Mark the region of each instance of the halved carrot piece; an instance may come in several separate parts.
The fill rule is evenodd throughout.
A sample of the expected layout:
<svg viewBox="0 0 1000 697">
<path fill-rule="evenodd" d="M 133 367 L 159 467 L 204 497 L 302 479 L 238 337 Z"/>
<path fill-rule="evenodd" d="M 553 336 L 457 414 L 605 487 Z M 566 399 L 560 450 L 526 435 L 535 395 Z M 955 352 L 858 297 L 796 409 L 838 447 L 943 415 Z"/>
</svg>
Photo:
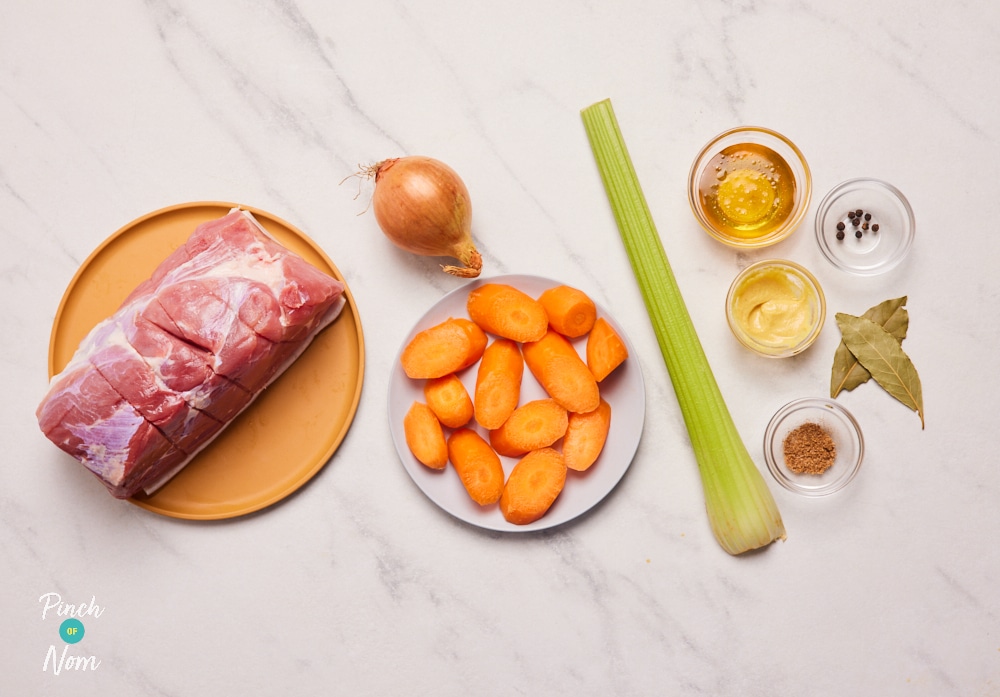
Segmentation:
<svg viewBox="0 0 1000 697">
<path fill-rule="evenodd" d="M 500 459 L 487 442 L 476 432 L 467 428 L 460 428 L 453 432 L 447 442 L 448 455 L 470 497 L 481 506 L 495 503 L 500 499 L 504 486 L 504 472 Z"/>
<path fill-rule="evenodd" d="M 498 455 L 506 457 L 522 457 L 527 451 L 517 448 L 508 440 L 503 432 L 499 428 L 488 432 L 489 443 Z"/>
<path fill-rule="evenodd" d="M 595 304 L 584 291 L 565 285 L 561 285 L 547 289 L 539 296 L 538 300 L 545 310 L 552 329 L 569 338 L 576 338 L 587 334 L 593 326 L 597 317 L 597 312 Z"/>
<path fill-rule="evenodd" d="M 408 377 L 416 379 L 441 377 L 469 366 L 479 360 L 486 346 L 487 338 L 484 332 L 473 322 L 464 318 L 449 318 L 443 322 L 418 332 L 404 349 L 401 355 L 402 366 Z"/>
<path fill-rule="evenodd" d="M 476 420 L 480 425 L 489 430 L 497 428 L 506 421 L 519 403 L 524 366 L 520 350 L 516 342 L 508 339 L 498 338 L 488 345 L 479 365 L 474 393 L 474 411 Z"/>
<path fill-rule="evenodd" d="M 602 398 L 599 407 L 593 411 L 583 414 L 574 413 L 569 415 L 568 424 L 563 443 L 562 451 L 567 468 L 577 471 L 585 471 L 596 461 L 605 445 L 611 424 L 611 406 Z"/>
<path fill-rule="evenodd" d="M 426 404 L 414 401 L 403 420 L 405 439 L 409 448 L 418 461 L 431 469 L 441 469 L 446 466 L 448 459 L 448 450 L 442 427 L 436 416 Z"/>
<path fill-rule="evenodd" d="M 501 426 L 490 433 L 490 440 L 499 453 L 506 456 L 518 456 L 530 451 L 550 446 L 565 435 L 568 425 L 568 411 L 554 399 L 549 398 L 530 401 L 517 408 Z"/>
<path fill-rule="evenodd" d="M 529 524 L 541 518 L 550 508 L 564 488 L 567 470 L 562 454 L 551 448 L 543 448 L 529 453 L 515 465 L 504 487 L 500 502 L 500 509 L 504 517 L 508 522 L 519 525 Z"/>
<path fill-rule="evenodd" d="M 557 332 L 549 329 L 539 341 L 526 343 L 522 347 L 522 355 L 530 371 L 548 394 L 570 412 L 585 413 L 597 408 L 600 400 L 599 388 L 595 378 L 570 342 Z"/>
<path fill-rule="evenodd" d="M 424 394 L 426 402 L 443 426 L 451 428 L 456 428 L 466 425 L 471 419 L 474 412 L 473 402 L 460 378 L 454 372 L 444 376 L 427 380 L 424 385 Z"/>
<path fill-rule="evenodd" d="M 603 318 L 599 318 L 595 323 L 587 339 L 586 351 L 587 365 L 598 382 L 602 381 L 628 358 L 628 351 L 624 342 L 607 321 Z"/>
<path fill-rule="evenodd" d="M 511 285 L 499 283 L 486 283 L 470 291 L 467 300 L 467 309 L 470 318 L 486 332 L 518 342 L 533 341 L 541 338 L 548 326 L 548 317 L 544 309 L 538 301 Z"/>
</svg>

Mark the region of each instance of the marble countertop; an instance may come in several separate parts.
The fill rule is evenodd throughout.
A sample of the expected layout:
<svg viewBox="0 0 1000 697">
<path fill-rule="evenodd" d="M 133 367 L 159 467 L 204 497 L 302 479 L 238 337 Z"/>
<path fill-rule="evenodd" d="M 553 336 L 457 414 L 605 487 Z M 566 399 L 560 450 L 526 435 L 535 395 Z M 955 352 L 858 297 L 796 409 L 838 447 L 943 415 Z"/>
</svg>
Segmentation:
<svg viewBox="0 0 1000 697">
<path fill-rule="evenodd" d="M 0 470 L 0 692 L 37 695 L 410 694 L 999 695 L 1000 686 L 1000 479 L 996 443 L 998 258 L 996 182 L 1000 180 L 996 77 L 1000 70 L 1000 4 L 751 0 L 507 3 L 127 0 L 86 4 L 56 0 L 7 6 L 0 27 L 0 237 L 6 250 L 2 264 L 4 466 Z M 363 323 L 366 367 L 360 405 L 348 436 L 321 472 L 294 496 L 258 514 L 210 523 L 172 519 L 117 500 L 40 434 L 33 413 L 47 386 L 46 353 L 56 308 L 75 271 L 103 240 L 134 218 L 175 203 L 231 200 L 271 212 L 305 231 L 334 260 L 352 290 Z M 646 414 L 641 443 L 625 478 L 598 507 L 577 520 L 544 532 L 510 535 L 467 526 L 431 504 L 403 469 L 388 432 L 386 392 L 395 355 L 414 321 L 460 281 L 390 245 L 365 207 L 369 191 L 339 183 L 362 164 L 405 154 L 433 155 L 459 170 L 474 198 L 474 233 L 488 273 L 545 275 L 585 289 L 627 329 L 646 383 Z M 726 554 L 710 535 L 697 468 L 673 391 L 597 173 L 579 115 L 581 107 L 611 97 L 670 260 L 736 424 L 773 492 L 788 528 L 788 540 L 739 558 Z M 840 396 L 864 428 L 867 450 L 861 473 L 846 491 L 815 501 L 779 488 L 766 472 L 760 445 L 769 416 L 792 398 L 826 395 L 838 334 L 832 312 L 853 313 L 905 294 L 911 322 L 905 348 L 922 376 L 927 425 L 873 384 Z M 705 236 L 689 211 L 684 186 L 691 161 L 709 137 L 741 123 L 768 126 L 793 138 L 810 162 L 816 194 L 801 229 L 775 247 L 740 253 Z M 722 308 L 729 282 L 748 263 L 772 255 L 799 261 L 820 277 L 831 310 L 818 343 L 797 358 L 771 361 L 751 355 L 730 335 Z M 839 181 L 858 176 L 879 177 L 900 187 L 916 211 L 917 239 L 904 265 L 880 277 L 850 277 L 823 260 L 811 231 L 819 198 Z M 72 646 L 58 636 L 60 621 L 75 610 L 87 636 Z M 51 655 L 66 651 L 73 660 L 57 675 Z"/>
</svg>

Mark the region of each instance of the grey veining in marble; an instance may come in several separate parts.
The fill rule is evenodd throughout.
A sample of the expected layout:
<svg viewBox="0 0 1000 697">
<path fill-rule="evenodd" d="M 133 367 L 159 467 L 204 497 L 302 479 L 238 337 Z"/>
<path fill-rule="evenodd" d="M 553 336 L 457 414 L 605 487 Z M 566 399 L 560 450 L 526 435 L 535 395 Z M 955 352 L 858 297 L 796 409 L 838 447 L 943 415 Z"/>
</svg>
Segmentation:
<svg viewBox="0 0 1000 697">
<path fill-rule="evenodd" d="M 1000 694 L 1000 488 L 994 404 L 1000 390 L 996 212 L 1000 162 L 1000 4 L 751 0 L 508 3 L 128 0 L 9 2 L 0 15 L 0 219 L 4 397 L 0 417 L 7 448 L 0 474 L 0 694 L 149 696 L 242 694 L 483 695 L 841 695 L 980 696 Z M 366 372 L 361 404 L 346 440 L 318 476 L 285 502 L 245 518 L 208 523 L 175 520 L 115 500 L 38 432 L 33 412 L 45 389 L 49 333 L 64 290 L 85 258 L 119 226 L 165 205 L 202 200 L 236 201 L 270 211 L 307 232 L 332 258 L 351 286 L 364 326 Z M 477 529 L 448 516 L 423 496 L 399 463 L 385 418 L 389 375 L 402 339 L 425 310 L 461 282 L 438 272 L 437 260 L 414 257 L 390 246 L 367 209 L 371 182 L 340 183 L 362 165 L 405 153 L 436 156 L 460 171 L 473 196 L 475 234 L 489 273 L 537 274 L 586 288 L 627 329 L 646 383 L 646 421 L 638 451 L 624 479 L 598 507 L 574 522 L 540 533 L 512 535 Z M 825 500 L 805 500 L 774 486 L 789 540 L 738 559 L 723 553 L 709 532 L 698 474 L 681 415 L 581 127 L 580 108 L 611 97 L 665 247 L 735 422 L 762 469 L 761 438 L 770 415 L 791 398 L 825 395 L 838 332 L 831 315 L 818 342 L 802 356 L 776 362 L 750 355 L 731 337 L 721 307 L 738 269 L 769 255 L 794 259 L 819 275 L 831 312 L 858 313 L 887 298 L 907 295 L 911 321 L 905 345 L 923 380 L 927 425 L 872 384 L 839 397 L 865 429 L 867 460 L 851 488 Z M 814 202 L 800 231 L 775 247 L 747 253 L 724 248 L 697 228 L 684 191 L 690 161 L 712 135 L 744 122 L 775 128 L 796 141 L 813 169 Z M 825 263 L 812 236 L 812 212 L 827 189 L 855 175 L 884 178 L 906 193 L 917 215 L 917 240 L 904 265 L 882 277 L 853 278 Z M 57 608 L 41 616 L 48 593 L 58 594 L 67 613 L 96 604 L 79 645 L 61 641 Z M 54 672 L 49 647 L 94 660 Z"/>
</svg>

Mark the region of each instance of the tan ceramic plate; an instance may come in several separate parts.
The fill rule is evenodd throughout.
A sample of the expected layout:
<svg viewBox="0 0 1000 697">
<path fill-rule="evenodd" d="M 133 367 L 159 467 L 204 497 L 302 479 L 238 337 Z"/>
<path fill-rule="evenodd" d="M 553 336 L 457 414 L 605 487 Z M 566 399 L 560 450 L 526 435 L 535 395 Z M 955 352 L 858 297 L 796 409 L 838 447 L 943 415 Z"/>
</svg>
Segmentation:
<svg viewBox="0 0 1000 697">
<path fill-rule="evenodd" d="M 151 511 L 172 517 L 201 520 L 231 518 L 260 510 L 289 496 L 319 472 L 345 437 L 358 407 L 364 373 L 364 341 L 355 301 L 347 288 L 345 308 L 335 322 L 318 335 L 306 352 L 215 440 L 183 470 L 152 495 L 139 494 L 130 501 Z M 62 370 L 90 328 L 114 312 L 129 292 L 149 276 L 160 262 L 184 242 L 198 224 L 222 216 L 238 205 L 224 202 L 197 202 L 177 205 L 147 214 L 123 227 L 101 244 L 82 265 L 68 286 L 55 318 L 50 341 L 48 368 L 50 377 Z M 304 234 L 280 218 L 242 204 L 238 206 L 251 212 L 274 238 L 318 268 L 343 281 L 343 277 L 323 251 Z"/>
</svg>

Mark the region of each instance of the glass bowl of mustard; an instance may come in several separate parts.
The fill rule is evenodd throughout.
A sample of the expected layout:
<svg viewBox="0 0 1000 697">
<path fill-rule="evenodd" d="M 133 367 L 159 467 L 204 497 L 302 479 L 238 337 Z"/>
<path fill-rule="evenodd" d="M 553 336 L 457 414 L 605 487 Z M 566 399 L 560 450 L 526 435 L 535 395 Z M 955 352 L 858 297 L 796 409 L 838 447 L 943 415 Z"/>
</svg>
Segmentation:
<svg viewBox="0 0 1000 697">
<path fill-rule="evenodd" d="M 760 355 L 771 358 L 782 358 L 799 354 L 813 344 L 821 332 L 826 316 L 826 301 L 822 288 L 814 275 L 802 266 L 792 261 L 773 259 L 758 261 L 745 268 L 732 282 L 726 300 L 726 317 L 733 334 L 745 346 Z"/>
<path fill-rule="evenodd" d="M 772 418 L 765 431 L 763 449 L 768 468 L 777 482 L 790 491 L 806 496 L 819 497 L 832 494 L 843 489 L 855 478 L 862 464 L 865 446 L 862 431 L 856 419 L 848 410 L 835 400 L 823 398 L 805 398 L 795 400 L 781 407 Z"/>
<path fill-rule="evenodd" d="M 693 162 L 689 175 L 688 188 L 689 203 L 697 220 L 709 235 L 722 243 L 739 248 L 759 248 L 774 244 L 786 238 L 799 226 L 809 206 L 812 190 L 811 174 L 807 162 L 797 146 L 784 136 L 770 129 L 753 126 L 742 126 L 721 133 L 704 146 Z"/>
</svg>

